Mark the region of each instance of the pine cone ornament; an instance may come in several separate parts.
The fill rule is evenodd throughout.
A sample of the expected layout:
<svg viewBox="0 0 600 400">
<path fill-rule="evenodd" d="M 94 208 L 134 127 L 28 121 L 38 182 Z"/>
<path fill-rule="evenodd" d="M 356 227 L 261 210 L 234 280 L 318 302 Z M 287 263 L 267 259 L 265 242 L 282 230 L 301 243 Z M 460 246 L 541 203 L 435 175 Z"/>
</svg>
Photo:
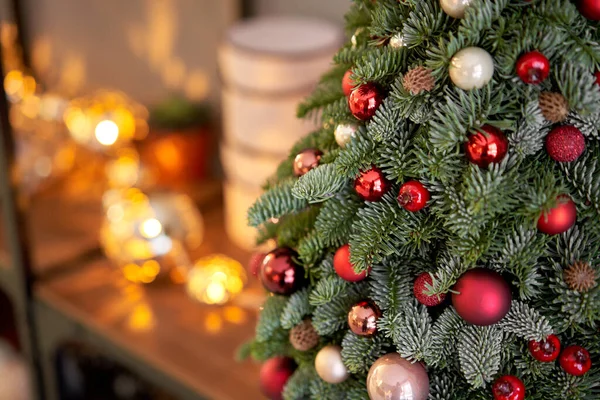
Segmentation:
<svg viewBox="0 0 600 400">
<path fill-rule="evenodd" d="M 291 329 L 289 338 L 292 345 L 295 349 L 301 351 L 305 351 L 309 350 L 313 348 L 318 344 L 320 339 L 318 334 L 314 328 L 310 319 L 306 319 L 298 325 Z"/>
<path fill-rule="evenodd" d="M 431 91 L 435 86 L 435 79 L 432 74 L 431 70 L 422 66 L 419 66 L 411 70 L 406 73 L 403 79 L 403 87 L 413 95 L 417 95 L 424 91 Z"/>
<path fill-rule="evenodd" d="M 550 92 L 542 92 L 539 97 L 539 106 L 545 118 L 549 121 L 555 123 L 561 122 L 565 120 L 569 113 L 569 109 L 568 102 L 562 94 Z"/>
<path fill-rule="evenodd" d="M 589 263 L 580 261 L 578 261 L 564 271 L 564 280 L 571 289 L 583 293 L 587 292 L 596 286 L 597 282 L 596 281 L 597 278 L 596 273 Z"/>
</svg>

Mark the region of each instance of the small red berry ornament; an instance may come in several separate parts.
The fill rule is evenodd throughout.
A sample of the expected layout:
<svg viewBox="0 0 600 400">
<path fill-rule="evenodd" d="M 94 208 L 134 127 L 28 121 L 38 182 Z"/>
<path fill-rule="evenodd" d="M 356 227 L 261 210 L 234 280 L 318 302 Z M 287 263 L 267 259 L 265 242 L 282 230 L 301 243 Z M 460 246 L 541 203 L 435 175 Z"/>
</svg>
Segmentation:
<svg viewBox="0 0 600 400">
<path fill-rule="evenodd" d="M 382 103 L 384 98 L 382 90 L 375 84 L 371 83 L 367 83 L 357 87 L 353 90 L 348 98 L 348 102 L 351 113 L 358 119 L 364 121 L 368 120 L 374 116 L 377 110 Z"/>
<path fill-rule="evenodd" d="M 557 206 L 553 208 L 546 213 L 541 215 L 538 220 L 537 225 L 538 230 L 549 235 L 556 235 L 567 231 L 574 225 L 577 219 L 577 212 L 576 205 L 568 195 L 561 195 L 557 198 L 558 202 Z"/>
<path fill-rule="evenodd" d="M 510 375 L 506 375 L 497 379 L 492 386 L 492 390 L 495 400 L 525 400 L 525 386 L 521 380 L 515 376 Z"/>
<path fill-rule="evenodd" d="M 422 304 L 426 306 L 431 307 L 436 306 L 440 304 L 444 301 L 446 297 L 445 293 L 438 295 L 427 295 L 426 292 L 427 290 L 426 285 L 432 286 L 433 280 L 431 276 L 428 272 L 424 272 L 418 276 L 414 283 L 413 292 L 417 300 Z"/>
<path fill-rule="evenodd" d="M 600 0 L 579 0 L 577 4 L 580 12 L 585 18 L 596 21 L 600 21 Z"/>
<path fill-rule="evenodd" d="M 355 84 L 353 80 L 353 74 L 352 70 L 348 70 L 344 75 L 342 81 L 342 88 L 343 92 L 346 97 L 350 95 L 355 86 Z"/>
<path fill-rule="evenodd" d="M 357 282 L 365 279 L 370 269 L 369 270 L 358 273 L 355 272 L 353 266 L 350 262 L 350 246 L 347 244 L 345 244 L 336 251 L 333 262 L 335 270 L 338 276 L 347 281 L 352 282 Z"/>
<path fill-rule="evenodd" d="M 565 348 L 561 354 L 559 360 L 560 365 L 566 373 L 576 376 L 582 376 L 590 370 L 592 363 L 589 352 L 583 347 L 575 345 L 572 345 Z"/>
<path fill-rule="evenodd" d="M 259 379 L 260 381 L 260 386 L 263 394 L 271 400 L 282 400 L 282 395 L 286 382 L 296 369 L 296 365 L 292 358 L 285 357 L 275 357 L 268 360 L 261 366 Z"/>
<path fill-rule="evenodd" d="M 558 162 L 572 162 L 577 160 L 585 150 L 586 147 L 585 138 L 581 131 L 577 128 L 569 125 L 555 127 L 548 135 L 545 144 L 548 155 L 554 160 Z"/>
<path fill-rule="evenodd" d="M 490 165 L 488 164 L 501 162 L 508 150 L 508 141 L 505 135 L 499 129 L 489 125 L 485 125 L 481 127 L 482 132 L 478 132 L 469 136 L 468 141 L 465 146 L 466 156 L 470 162 L 484 168 Z"/>
<path fill-rule="evenodd" d="M 361 172 L 354 182 L 354 188 L 357 193 L 363 200 L 370 201 L 378 201 L 384 196 L 389 189 L 390 185 L 383 173 L 378 167 L 373 167 L 368 170 Z"/>
<path fill-rule="evenodd" d="M 541 362 L 551 362 L 555 360 L 559 357 L 561 346 L 559 338 L 555 335 L 551 334 L 545 340 L 541 341 L 529 341 L 528 346 L 530 352 L 533 357 L 537 360 Z"/>
<path fill-rule="evenodd" d="M 523 55 L 517 60 L 516 69 L 517 74 L 522 81 L 528 84 L 537 84 L 541 83 L 549 76 L 550 70 L 550 62 L 543 54 L 537 51 L 531 51 Z"/>
<path fill-rule="evenodd" d="M 400 205 L 407 210 L 413 212 L 417 212 L 425 207 L 430 198 L 429 191 L 418 181 L 412 180 L 403 184 L 400 189 L 397 199 Z"/>
</svg>

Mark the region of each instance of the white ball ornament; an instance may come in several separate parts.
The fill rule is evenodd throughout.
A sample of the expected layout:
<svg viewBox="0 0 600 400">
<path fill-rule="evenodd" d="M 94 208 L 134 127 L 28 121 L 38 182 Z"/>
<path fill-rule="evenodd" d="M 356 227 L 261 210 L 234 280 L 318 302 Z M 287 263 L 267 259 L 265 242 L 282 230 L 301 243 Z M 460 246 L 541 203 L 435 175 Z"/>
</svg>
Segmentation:
<svg viewBox="0 0 600 400">
<path fill-rule="evenodd" d="M 445 13 L 454 18 L 464 18 L 466 8 L 469 6 L 472 0 L 440 0 L 440 4 Z"/>
<path fill-rule="evenodd" d="M 358 129 L 356 125 L 352 124 L 341 124 L 336 127 L 334 133 L 335 139 L 338 145 L 343 148 L 349 143 L 356 133 Z"/>
<path fill-rule="evenodd" d="M 469 90 L 481 88 L 488 84 L 491 80 L 494 72 L 494 61 L 491 55 L 486 51 L 478 47 L 468 47 L 459 51 L 452 57 L 449 68 L 449 75 L 454 85 L 464 90 Z"/>
<path fill-rule="evenodd" d="M 317 354 L 315 360 L 315 369 L 320 378 L 329 383 L 336 384 L 343 382 L 348 378 L 349 374 L 347 369 L 342 360 L 341 351 L 341 346 L 329 345 L 322 348 Z"/>
</svg>

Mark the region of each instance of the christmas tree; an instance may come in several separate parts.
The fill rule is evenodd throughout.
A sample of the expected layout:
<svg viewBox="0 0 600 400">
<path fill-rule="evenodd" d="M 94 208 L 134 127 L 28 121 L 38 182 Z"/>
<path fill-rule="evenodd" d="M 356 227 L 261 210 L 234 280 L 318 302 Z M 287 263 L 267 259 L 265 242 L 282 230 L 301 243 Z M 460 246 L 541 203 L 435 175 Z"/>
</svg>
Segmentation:
<svg viewBox="0 0 600 400">
<path fill-rule="evenodd" d="M 355 0 L 346 18 L 350 40 L 335 57 L 334 66 L 299 109 L 299 116 L 319 119 L 322 127 L 298 142 L 266 187 L 263 195 L 249 211 L 249 223 L 260 228 L 262 241 L 274 239 L 278 246 L 258 264 L 258 275 L 270 293 L 262 309 L 254 339 L 242 352 L 264 362 L 261 374 L 262 389 L 271 399 L 500 399 L 505 400 L 600 399 L 600 289 L 598 284 L 600 252 L 600 0 Z"/>
</svg>

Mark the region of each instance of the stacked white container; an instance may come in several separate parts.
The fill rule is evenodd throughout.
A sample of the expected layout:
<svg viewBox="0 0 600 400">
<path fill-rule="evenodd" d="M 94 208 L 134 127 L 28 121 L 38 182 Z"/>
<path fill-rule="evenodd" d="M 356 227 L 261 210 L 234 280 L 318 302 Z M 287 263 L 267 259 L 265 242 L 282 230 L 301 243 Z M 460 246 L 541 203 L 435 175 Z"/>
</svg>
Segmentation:
<svg viewBox="0 0 600 400">
<path fill-rule="evenodd" d="M 332 57 L 343 41 L 342 33 L 337 26 L 323 21 L 302 18 L 280 17 L 268 17 L 244 21 L 231 28 L 219 51 L 219 60 L 223 86 L 222 90 L 224 141 L 221 146 L 221 158 L 226 177 L 224 190 L 226 229 L 231 239 L 237 244 L 251 250 L 255 244 L 256 231 L 247 226 L 246 212 L 249 206 L 257 199 L 261 192 L 260 187 L 276 169 L 279 162 L 286 157 L 291 146 L 316 127 L 311 123 L 296 118 L 296 107 L 312 90 L 322 74 L 330 68 Z"/>
</svg>

